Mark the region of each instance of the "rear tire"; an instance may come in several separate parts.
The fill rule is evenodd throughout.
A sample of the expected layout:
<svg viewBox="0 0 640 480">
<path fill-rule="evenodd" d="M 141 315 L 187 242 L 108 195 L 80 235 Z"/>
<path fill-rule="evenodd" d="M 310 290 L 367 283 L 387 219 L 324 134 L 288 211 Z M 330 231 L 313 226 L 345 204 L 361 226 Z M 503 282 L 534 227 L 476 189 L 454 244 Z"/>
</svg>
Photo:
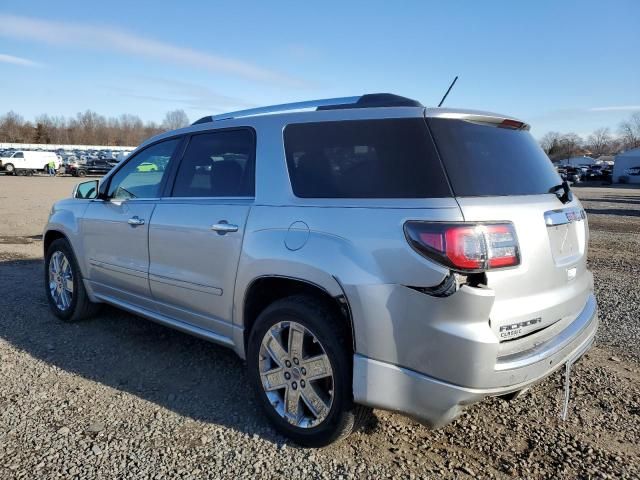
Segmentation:
<svg viewBox="0 0 640 480">
<path fill-rule="evenodd" d="M 79 177 L 85 177 L 86 175 L 86 171 L 82 170 L 78 170 L 76 175 Z"/>
<path fill-rule="evenodd" d="M 77 322 L 95 316 L 99 310 L 100 305 L 90 301 L 84 286 L 81 273 L 74 254 L 68 241 L 63 237 L 52 242 L 47 251 L 45 258 L 44 280 L 47 299 L 52 313 L 65 322 Z M 56 262 L 59 262 L 58 274 L 54 274 Z M 52 260 L 55 265 L 52 267 Z"/>
<path fill-rule="evenodd" d="M 321 300 L 310 296 L 298 295 L 275 301 L 259 315 L 253 327 L 248 341 L 247 360 L 250 380 L 265 414 L 278 431 L 301 445 L 312 447 L 321 447 L 345 438 L 365 422 L 371 409 L 353 403 L 352 391 L 352 349 L 348 326 L 335 310 Z M 299 338 L 299 348 L 290 342 L 292 334 Z"/>
</svg>

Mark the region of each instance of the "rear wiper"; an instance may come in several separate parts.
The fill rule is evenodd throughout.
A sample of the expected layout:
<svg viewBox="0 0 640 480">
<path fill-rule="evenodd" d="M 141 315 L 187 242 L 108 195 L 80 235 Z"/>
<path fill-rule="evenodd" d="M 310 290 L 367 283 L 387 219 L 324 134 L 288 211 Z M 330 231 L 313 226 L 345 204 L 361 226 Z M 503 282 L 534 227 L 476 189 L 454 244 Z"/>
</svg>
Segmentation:
<svg viewBox="0 0 640 480">
<path fill-rule="evenodd" d="M 563 204 L 570 203 L 573 199 L 573 194 L 569 187 L 568 183 L 565 179 L 561 184 L 554 186 L 549 189 L 549 193 L 554 193 Z"/>
</svg>

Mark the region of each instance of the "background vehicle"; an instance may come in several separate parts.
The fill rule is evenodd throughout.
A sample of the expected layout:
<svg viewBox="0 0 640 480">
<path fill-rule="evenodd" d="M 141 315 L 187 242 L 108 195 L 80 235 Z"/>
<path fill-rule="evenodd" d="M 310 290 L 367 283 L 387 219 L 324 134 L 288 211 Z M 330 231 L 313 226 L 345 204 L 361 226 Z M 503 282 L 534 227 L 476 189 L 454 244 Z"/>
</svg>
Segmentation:
<svg viewBox="0 0 640 480">
<path fill-rule="evenodd" d="M 584 172 L 580 168 L 574 167 L 567 167 L 566 170 L 566 180 L 573 183 L 580 183 L 583 179 Z"/>
<path fill-rule="evenodd" d="M 512 397 L 580 356 L 591 346 L 598 323 L 592 276 L 586 265 L 588 229 L 584 210 L 520 120 L 486 112 L 423 107 L 419 102 L 387 93 L 250 110 L 203 118 L 188 128 L 163 134 L 142 145 L 103 179 L 79 184 L 72 198 L 55 204 L 44 234 L 46 294 L 53 313 L 71 322 L 93 315 L 99 301 L 109 303 L 186 332 L 231 347 L 247 362 L 249 379 L 268 418 L 283 433 L 305 445 L 320 446 L 345 437 L 363 420 L 369 407 L 401 412 L 437 428 L 453 420 L 466 406 L 489 396 Z M 138 167 L 148 162 L 164 166 L 156 171 L 140 171 Z"/>
<path fill-rule="evenodd" d="M 81 162 L 70 164 L 68 173 L 77 177 L 83 177 L 89 175 L 105 175 L 113 168 L 114 164 L 106 160 L 92 159 Z"/>
<path fill-rule="evenodd" d="M 54 162 L 57 170 L 60 165 L 60 160 L 54 152 L 40 151 L 20 150 L 12 153 L 10 157 L 0 158 L 0 168 L 9 174 L 22 175 L 28 175 L 40 170 L 46 170 L 50 161 Z"/>
<path fill-rule="evenodd" d="M 158 171 L 158 167 L 155 163 L 149 162 L 145 162 L 141 164 L 137 167 L 137 171 L 141 172 L 145 172 Z"/>
</svg>

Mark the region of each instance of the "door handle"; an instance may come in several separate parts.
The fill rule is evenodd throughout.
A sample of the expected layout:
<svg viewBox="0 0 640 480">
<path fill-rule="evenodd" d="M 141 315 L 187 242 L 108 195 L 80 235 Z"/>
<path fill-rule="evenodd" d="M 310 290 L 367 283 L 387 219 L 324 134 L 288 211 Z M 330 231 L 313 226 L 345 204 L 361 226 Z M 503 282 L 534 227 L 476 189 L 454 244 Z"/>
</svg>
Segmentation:
<svg viewBox="0 0 640 480">
<path fill-rule="evenodd" d="M 140 219 L 138 216 L 134 216 L 134 217 L 128 219 L 128 224 L 134 226 L 144 225 L 145 224 L 145 220 L 144 219 Z"/>
<path fill-rule="evenodd" d="M 238 231 L 238 226 L 233 224 L 229 224 L 226 220 L 222 220 L 217 223 L 211 226 L 211 230 L 216 232 L 220 235 L 223 235 L 227 233 L 234 232 Z"/>
</svg>

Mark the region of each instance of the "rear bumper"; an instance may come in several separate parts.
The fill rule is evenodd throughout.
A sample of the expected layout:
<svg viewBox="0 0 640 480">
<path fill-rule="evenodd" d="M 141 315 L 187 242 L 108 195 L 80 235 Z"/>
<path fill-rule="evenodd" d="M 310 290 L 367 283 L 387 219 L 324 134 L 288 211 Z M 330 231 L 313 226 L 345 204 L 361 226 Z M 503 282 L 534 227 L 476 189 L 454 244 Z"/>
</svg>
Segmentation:
<svg viewBox="0 0 640 480">
<path fill-rule="evenodd" d="M 471 388 L 444 381 L 394 364 L 372 359 L 360 354 L 354 355 L 354 366 L 353 389 L 356 402 L 376 408 L 400 412 L 435 427 L 443 426 L 457 417 L 465 406 L 475 403 L 489 396 L 498 396 L 522 390 L 540 381 L 568 362 L 573 362 L 582 356 L 592 344 L 598 327 L 597 305 L 591 294 L 583 311 L 572 323 L 550 340 L 519 354 L 501 357 L 494 363 L 492 375 L 484 375 L 484 386 Z M 479 365 L 484 359 L 481 355 L 476 362 L 472 360 L 465 366 L 470 370 L 477 368 L 487 370 Z M 452 359 L 445 357 L 434 359 L 443 362 L 455 362 L 455 352 L 451 352 Z"/>
</svg>

